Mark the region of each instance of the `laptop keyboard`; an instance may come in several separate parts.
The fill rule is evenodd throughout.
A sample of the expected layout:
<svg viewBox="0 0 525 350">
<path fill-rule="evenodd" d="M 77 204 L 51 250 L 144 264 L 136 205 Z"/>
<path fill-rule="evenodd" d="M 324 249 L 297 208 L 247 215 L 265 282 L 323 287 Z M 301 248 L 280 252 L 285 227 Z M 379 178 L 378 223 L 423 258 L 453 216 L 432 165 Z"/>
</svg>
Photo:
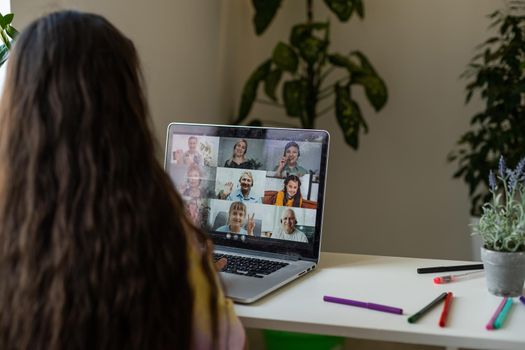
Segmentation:
<svg viewBox="0 0 525 350">
<path fill-rule="evenodd" d="M 255 258 L 214 253 L 214 260 L 216 261 L 224 257 L 227 259 L 227 265 L 221 272 L 231 273 L 259 278 L 262 278 L 266 275 L 268 275 L 288 265 L 288 263 L 266 260 Z"/>
</svg>

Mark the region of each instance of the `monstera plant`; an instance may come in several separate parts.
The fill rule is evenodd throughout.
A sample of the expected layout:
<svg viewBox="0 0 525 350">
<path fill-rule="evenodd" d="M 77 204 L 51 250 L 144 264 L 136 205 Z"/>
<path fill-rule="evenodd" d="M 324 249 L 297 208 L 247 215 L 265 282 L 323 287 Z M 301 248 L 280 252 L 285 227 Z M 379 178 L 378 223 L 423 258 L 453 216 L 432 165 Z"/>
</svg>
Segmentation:
<svg viewBox="0 0 525 350">
<path fill-rule="evenodd" d="M 282 41 L 277 43 L 270 57 L 257 67 L 246 82 L 243 89 L 236 123 L 247 123 L 251 125 L 262 125 L 262 120 L 249 117 L 253 104 L 257 102 L 275 105 L 285 109 L 287 116 L 297 119 L 303 128 L 314 128 L 317 118 L 334 110 L 339 125 L 343 133 L 346 143 L 354 149 L 358 149 L 360 132 L 368 132 L 368 126 L 357 102 L 353 97 L 354 88 L 363 88 L 369 102 L 377 112 L 385 106 L 388 97 L 386 85 L 366 56 L 361 51 L 350 51 L 347 55 L 330 51 L 330 21 L 314 21 L 313 0 L 306 0 L 306 21 L 293 26 L 287 42 Z M 261 35 L 267 29 L 282 3 L 282 0 L 252 0 L 255 13 L 253 20 L 256 34 Z M 355 14 L 362 19 L 364 18 L 364 6 L 362 0 L 323 0 L 326 5 L 339 21 L 346 22 Z M 263 87 L 265 97 L 258 98 L 260 85 Z"/>
<path fill-rule="evenodd" d="M 12 41 L 18 34 L 17 30 L 13 27 L 11 25 L 14 16 L 12 13 L 4 15 L 0 14 L 0 35 L 2 44 L 0 44 L 0 66 L 2 66 L 5 62 L 7 60 Z"/>
</svg>

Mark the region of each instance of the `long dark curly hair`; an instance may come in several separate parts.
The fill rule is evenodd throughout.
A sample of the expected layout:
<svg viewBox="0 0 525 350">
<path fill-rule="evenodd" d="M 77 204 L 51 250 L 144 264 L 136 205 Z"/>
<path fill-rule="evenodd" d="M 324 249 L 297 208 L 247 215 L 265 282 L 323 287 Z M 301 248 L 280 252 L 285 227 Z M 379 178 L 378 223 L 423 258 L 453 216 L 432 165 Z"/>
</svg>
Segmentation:
<svg viewBox="0 0 525 350">
<path fill-rule="evenodd" d="M 190 348 L 192 344 L 193 294 L 189 280 L 188 247 L 194 233 L 205 251 L 209 251 L 204 235 L 193 226 L 184 214 L 183 204 L 155 156 L 155 143 L 150 131 L 148 111 L 137 54 L 133 44 L 103 17 L 71 11 L 51 14 L 35 21 L 19 36 L 10 57 L 0 116 L 0 349 L 141 349 Z M 201 262 L 211 289 L 209 304 L 214 338 L 217 339 L 217 283 L 209 258 L 205 252 Z"/>
</svg>

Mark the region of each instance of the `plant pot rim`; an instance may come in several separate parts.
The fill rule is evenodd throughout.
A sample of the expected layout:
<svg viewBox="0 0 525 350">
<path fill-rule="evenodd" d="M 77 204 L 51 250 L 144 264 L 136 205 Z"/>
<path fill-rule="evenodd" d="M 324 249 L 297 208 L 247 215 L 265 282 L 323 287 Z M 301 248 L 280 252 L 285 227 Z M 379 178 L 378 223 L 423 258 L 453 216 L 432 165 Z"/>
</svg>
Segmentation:
<svg viewBox="0 0 525 350">
<path fill-rule="evenodd" d="M 487 248 L 483 245 L 482 244 L 481 249 L 485 250 L 489 252 L 500 253 L 525 253 L 525 250 L 519 250 L 514 252 L 510 252 L 505 250 L 496 250 Z"/>
<path fill-rule="evenodd" d="M 499 251 L 487 248 L 485 246 L 481 246 L 481 249 L 485 251 L 494 253 L 509 254 L 525 254 L 525 251 L 513 251 L 515 252 L 509 251 Z"/>
</svg>

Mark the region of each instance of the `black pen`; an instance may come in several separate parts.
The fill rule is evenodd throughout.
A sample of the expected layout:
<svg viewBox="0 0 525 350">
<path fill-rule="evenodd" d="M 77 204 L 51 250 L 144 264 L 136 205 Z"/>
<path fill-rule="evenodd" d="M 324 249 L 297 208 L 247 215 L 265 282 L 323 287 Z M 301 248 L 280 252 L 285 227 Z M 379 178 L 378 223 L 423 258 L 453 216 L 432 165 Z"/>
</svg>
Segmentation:
<svg viewBox="0 0 525 350">
<path fill-rule="evenodd" d="M 430 273 L 441 272 L 456 271 L 471 270 L 475 270 L 484 269 L 483 264 L 472 264 L 470 265 L 466 265 L 444 266 L 431 267 L 421 268 L 417 268 L 417 273 L 420 274 Z"/>
<path fill-rule="evenodd" d="M 418 312 L 408 318 L 408 323 L 413 323 L 420 319 L 423 315 L 435 306 L 445 299 L 448 293 L 444 292 L 441 294 L 435 299 Z"/>
</svg>

